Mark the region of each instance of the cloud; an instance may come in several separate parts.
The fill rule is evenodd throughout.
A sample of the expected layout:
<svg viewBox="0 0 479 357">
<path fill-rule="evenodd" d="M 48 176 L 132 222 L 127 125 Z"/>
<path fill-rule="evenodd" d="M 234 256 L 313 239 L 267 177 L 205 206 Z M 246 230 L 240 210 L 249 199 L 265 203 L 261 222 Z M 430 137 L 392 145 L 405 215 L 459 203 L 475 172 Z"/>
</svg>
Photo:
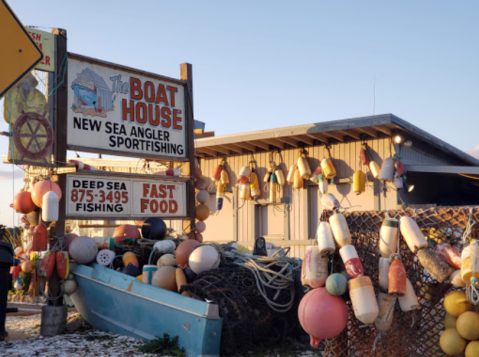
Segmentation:
<svg viewBox="0 0 479 357">
<path fill-rule="evenodd" d="M 471 150 L 467 151 L 468 154 L 478 159 L 479 159 L 479 144 L 477 145 Z"/>
<path fill-rule="evenodd" d="M 0 180 L 12 180 L 12 171 L 6 171 L 0 170 Z M 19 169 L 15 169 L 13 174 L 13 178 L 16 179 L 20 179 L 24 177 L 24 175 L 23 171 Z"/>
</svg>

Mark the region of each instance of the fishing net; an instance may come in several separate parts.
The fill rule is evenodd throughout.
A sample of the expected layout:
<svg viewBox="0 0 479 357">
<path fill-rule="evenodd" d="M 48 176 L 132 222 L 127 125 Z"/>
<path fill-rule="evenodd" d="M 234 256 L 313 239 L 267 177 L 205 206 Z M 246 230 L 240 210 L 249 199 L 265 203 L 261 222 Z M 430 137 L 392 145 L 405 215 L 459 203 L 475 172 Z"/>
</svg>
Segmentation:
<svg viewBox="0 0 479 357">
<path fill-rule="evenodd" d="M 355 318 L 350 301 L 347 301 L 349 312 L 349 319 L 347 327 L 342 334 L 325 342 L 324 356 L 447 356 L 442 351 L 439 344 L 440 335 L 444 328 L 445 311 L 443 307 L 444 296 L 450 291 L 458 289 L 448 283 L 439 283 L 428 274 L 418 261 L 416 257 L 408 248 L 403 238 L 399 240 L 402 260 L 419 301 L 419 306 L 417 310 L 405 313 L 400 310 L 399 303 L 395 305 L 394 318 L 391 328 L 379 337 L 374 325 L 365 326 Z M 462 251 L 462 235 L 468 227 L 468 220 L 479 221 L 479 208 L 432 208 L 427 210 L 387 211 L 391 217 L 409 215 L 415 219 L 425 236 L 438 242 L 446 242 Z M 362 262 L 364 274 L 370 277 L 374 285 L 376 296 L 380 289 L 378 283 L 378 265 L 380 255 L 378 245 L 380 227 L 387 213 L 383 212 L 370 211 L 345 213 L 352 237 L 352 243 L 355 247 Z M 335 273 L 344 270 L 344 266 L 337 252 L 333 258 Z M 470 239 L 479 239 L 479 224 L 474 226 L 470 232 Z"/>
<path fill-rule="evenodd" d="M 182 291 L 187 291 L 195 298 L 208 301 L 218 305 L 220 315 L 223 319 L 221 342 L 221 355 L 244 354 L 261 346 L 271 346 L 286 340 L 299 325 L 297 315 L 298 299 L 293 297 L 294 302 L 288 312 L 277 312 L 269 307 L 266 300 L 260 292 L 253 272 L 230 261 L 222 266 L 217 270 L 202 273 L 190 284 L 183 286 Z M 265 289 L 268 297 L 275 298 L 275 303 L 282 304 L 288 304 L 291 300 L 294 289 L 282 289 L 279 293 Z"/>
</svg>

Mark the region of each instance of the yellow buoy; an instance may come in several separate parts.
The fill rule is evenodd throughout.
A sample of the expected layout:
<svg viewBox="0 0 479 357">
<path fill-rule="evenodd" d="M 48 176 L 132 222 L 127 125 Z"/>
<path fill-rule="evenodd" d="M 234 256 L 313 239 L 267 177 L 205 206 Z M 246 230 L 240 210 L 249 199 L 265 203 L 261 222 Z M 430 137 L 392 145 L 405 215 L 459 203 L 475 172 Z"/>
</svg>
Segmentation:
<svg viewBox="0 0 479 357">
<path fill-rule="evenodd" d="M 362 170 L 358 170 L 354 173 L 353 180 L 354 192 L 358 195 L 364 192 L 365 192 L 366 188 L 365 179 L 366 178 L 365 174 Z"/>
<path fill-rule="evenodd" d="M 445 322 L 444 323 L 444 327 L 445 329 L 452 328 L 456 329 L 456 324 L 457 318 L 449 314 L 446 314 Z"/>
<path fill-rule="evenodd" d="M 464 338 L 468 340 L 475 340 L 479 338 L 479 315 L 475 312 L 470 311 L 466 311 L 460 315 L 457 319 L 456 326 L 457 332 Z"/>
<path fill-rule="evenodd" d="M 471 309 L 471 303 L 468 301 L 465 293 L 461 291 L 455 291 L 450 293 L 445 297 L 444 302 L 444 307 L 447 313 L 455 317 L 459 317 L 463 313 Z"/>
<path fill-rule="evenodd" d="M 465 357 L 475 357 L 479 356 L 479 341 L 471 341 L 467 346 L 465 352 Z"/>
<path fill-rule="evenodd" d="M 321 167 L 325 178 L 328 179 L 336 177 L 337 173 L 333 163 L 331 159 L 329 158 L 324 158 L 321 162 Z"/>
<path fill-rule="evenodd" d="M 460 336 L 456 330 L 451 328 L 444 331 L 440 338 L 440 346 L 444 353 L 448 355 L 453 356 L 458 355 L 464 352 L 467 343 L 465 339 Z"/>
</svg>

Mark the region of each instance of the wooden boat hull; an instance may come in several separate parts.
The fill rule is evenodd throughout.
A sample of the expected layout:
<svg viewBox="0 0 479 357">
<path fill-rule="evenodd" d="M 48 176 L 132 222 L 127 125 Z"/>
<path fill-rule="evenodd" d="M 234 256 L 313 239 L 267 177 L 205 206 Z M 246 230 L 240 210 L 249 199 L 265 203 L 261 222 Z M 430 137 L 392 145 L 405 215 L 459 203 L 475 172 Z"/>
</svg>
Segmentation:
<svg viewBox="0 0 479 357">
<path fill-rule="evenodd" d="M 180 346 L 184 347 L 188 356 L 219 356 L 222 320 L 219 316 L 217 305 L 201 301 L 143 283 L 133 277 L 112 270 L 96 264 L 91 266 L 72 264 L 71 272 L 74 276 L 78 286 L 77 291 L 70 296 L 76 308 L 84 319 L 97 329 L 130 336 L 145 340 L 151 340 L 166 333 L 171 337 L 178 336 Z"/>
</svg>

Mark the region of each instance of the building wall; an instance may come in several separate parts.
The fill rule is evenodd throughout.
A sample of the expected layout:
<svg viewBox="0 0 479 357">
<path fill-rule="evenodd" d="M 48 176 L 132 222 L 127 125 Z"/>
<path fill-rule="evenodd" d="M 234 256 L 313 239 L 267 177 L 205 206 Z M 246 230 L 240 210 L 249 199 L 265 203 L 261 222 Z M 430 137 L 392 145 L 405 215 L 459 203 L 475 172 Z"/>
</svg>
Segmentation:
<svg viewBox="0 0 479 357">
<path fill-rule="evenodd" d="M 294 191 L 288 183 L 281 190 L 280 196 L 282 203 L 273 206 L 267 203 L 268 194 L 264 192 L 263 178 L 270 163 L 270 152 L 260 152 L 253 155 L 249 154 L 227 156 L 227 169 L 232 186 L 236 183 L 239 170 L 252 160 L 256 160 L 256 171 L 260 179 L 262 197 L 257 201 L 239 201 L 238 190 L 235 186 L 227 192 L 223 208 L 220 212 L 216 212 L 214 188 L 208 203 L 212 215 L 205 221 L 207 227 L 203 235 L 205 241 L 214 241 L 223 242 L 234 241 L 252 247 L 255 237 L 265 236 L 266 240 L 278 245 L 291 247 L 290 256 L 302 258 L 306 247 L 311 243 L 307 240 L 314 238 L 317 224 L 322 208 L 318 194 L 318 186 L 308 180 L 304 189 Z M 373 180 L 368 168 L 361 165 L 359 159 L 361 142 L 334 144 L 329 151 L 337 172 L 337 184 L 329 184 L 329 191 L 341 202 L 341 206 L 351 211 L 381 210 L 396 209 L 398 204 L 398 194 L 390 183 L 385 188 L 382 183 Z M 437 157 L 430 153 L 424 154 L 418 149 L 402 147 L 401 156 L 409 164 L 448 164 L 448 160 Z M 381 165 L 384 159 L 395 154 L 395 150 L 388 137 L 366 141 L 371 149 L 372 159 Z M 299 152 L 298 148 L 281 149 L 281 155 L 275 153 L 273 157 L 275 162 L 283 171 L 286 177 L 289 167 L 297 162 Z M 308 159 L 312 171 L 317 167 L 322 159 L 330 156 L 324 145 L 305 148 L 309 152 Z M 353 192 L 352 179 L 354 172 L 360 169 L 367 173 L 368 181 L 366 192 L 357 195 Z M 201 158 L 200 165 L 204 176 L 209 179 L 216 166 L 220 164 L 223 157 Z"/>
</svg>

